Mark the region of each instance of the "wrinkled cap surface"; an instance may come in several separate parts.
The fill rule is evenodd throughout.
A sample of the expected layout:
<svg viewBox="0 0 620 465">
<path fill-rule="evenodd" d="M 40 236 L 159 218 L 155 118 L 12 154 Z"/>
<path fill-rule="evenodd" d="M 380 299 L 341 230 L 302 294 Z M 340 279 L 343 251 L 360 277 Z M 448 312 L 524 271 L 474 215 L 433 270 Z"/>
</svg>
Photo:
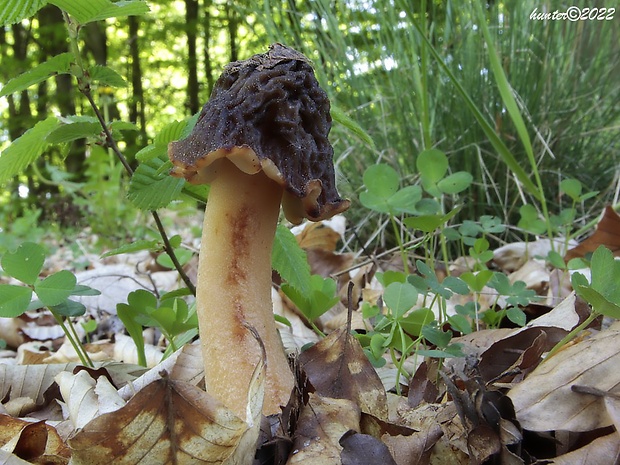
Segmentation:
<svg viewBox="0 0 620 465">
<path fill-rule="evenodd" d="M 333 162 L 333 149 L 327 137 L 331 128 L 330 104 L 326 94 L 320 87 L 308 59 L 299 52 L 280 44 L 273 44 L 267 53 L 229 64 L 215 85 L 210 99 L 204 106 L 193 131 L 186 139 L 169 144 L 168 154 L 173 164 L 172 175 L 185 178 L 194 184 L 209 183 L 213 178 L 212 164 L 218 159 L 227 158 L 243 171 L 252 175 L 261 171 L 284 187 L 283 208 L 288 220 L 297 224 L 304 218 L 316 221 L 328 218 L 347 209 L 350 202 L 341 198 L 336 189 Z"/>
</svg>

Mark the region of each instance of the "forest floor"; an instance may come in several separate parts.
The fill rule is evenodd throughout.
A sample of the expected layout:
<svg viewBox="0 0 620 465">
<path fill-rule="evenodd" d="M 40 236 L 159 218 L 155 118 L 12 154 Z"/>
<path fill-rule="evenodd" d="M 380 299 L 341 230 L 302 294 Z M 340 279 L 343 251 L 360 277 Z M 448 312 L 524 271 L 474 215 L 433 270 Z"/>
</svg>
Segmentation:
<svg viewBox="0 0 620 465">
<path fill-rule="evenodd" d="M 249 390 L 247 419 L 236 418 L 204 392 L 203 365 L 199 345 L 190 342 L 161 361 L 169 342 L 159 326 L 146 328 L 143 334 L 147 367 L 139 366 L 136 345 L 117 316 L 116 304 L 127 302 L 130 293 L 142 288 L 158 296 L 182 287 L 177 273 L 161 266 L 154 255 L 145 252 L 106 257 L 87 253 L 77 261 L 69 247 L 60 247 L 46 260 L 43 276 L 65 269 L 74 272 L 79 283 L 101 291 L 99 296 L 80 297 L 87 313 L 71 320 L 77 338 L 81 340 L 95 368 L 84 367 L 57 320 L 45 309 L 32 309 L 17 318 L 0 318 L 0 337 L 8 345 L 0 354 L 0 463 L 73 464 L 119 463 L 136 464 L 186 463 L 265 464 L 530 464 L 617 464 L 620 460 L 620 325 L 613 316 L 618 308 L 619 261 L 612 262 L 608 281 L 596 284 L 606 272 L 592 266 L 591 285 L 598 293 L 589 304 L 573 291 L 568 270 L 551 266 L 545 260 L 551 247 L 550 240 L 508 244 L 493 251 L 488 267 L 505 275 L 512 290 L 503 294 L 486 285 L 477 292 L 459 294 L 439 285 L 449 276 L 460 277 L 470 270 L 469 257 L 456 260 L 445 270 L 435 270 L 435 279 L 424 275 L 430 290 L 409 300 L 405 282 L 400 283 L 398 303 L 385 295 L 388 269 L 399 273 L 397 253 L 377 261 L 336 252 L 336 244 L 342 233 L 326 223 L 296 232 L 314 273 L 338 277 L 340 302 L 313 323 L 327 336 L 319 337 L 289 298 L 273 286 L 274 310 L 286 324 L 278 324 L 284 345 L 294 356 L 297 386 L 281 415 L 261 419 L 264 369 L 260 364 Z M 618 215 L 609 208 L 593 235 L 569 252 L 570 257 L 581 257 L 603 245 L 620 257 Z M 437 321 L 424 346 L 407 317 L 418 311 L 432 312 Z M 515 325 L 505 315 L 510 308 L 519 308 L 525 316 L 524 325 Z M 399 335 L 418 349 L 403 356 L 396 341 Z M 486 311 L 505 316 L 495 325 L 481 319 Z M 184 265 L 187 273 L 195 283 L 197 257 Z M 535 291 L 536 298 L 520 306 L 524 289 Z M 472 330 L 456 331 L 462 317 L 466 317 Z M 465 311 L 474 300 L 478 306 L 474 317 Z M 453 337 L 441 342 L 449 327 Z M 516 281 L 525 282 L 524 288 L 514 287 Z M 2 275 L 0 282 L 15 283 Z M 347 282 L 355 283 L 348 294 Z"/>
</svg>

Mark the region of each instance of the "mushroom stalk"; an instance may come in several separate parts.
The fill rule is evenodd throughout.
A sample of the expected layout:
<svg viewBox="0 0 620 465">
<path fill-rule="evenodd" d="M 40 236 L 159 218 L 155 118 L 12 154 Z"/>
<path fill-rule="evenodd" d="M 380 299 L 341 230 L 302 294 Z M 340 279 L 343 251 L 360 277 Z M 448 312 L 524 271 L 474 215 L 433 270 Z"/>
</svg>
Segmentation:
<svg viewBox="0 0 620 465">
<path fill-rule="evenodd" d="M 266 395 L 262 413 L 266 415 L 278 413 L 289 400 L 295 382 L 274 323 L 271 289 L 272 277 L 271 254 L 283 191 L 282 187 L 262 173 L 246 174 L 226 159 L 216 161 L 205 214 L 200 253 L 197 290 L 197 312 L 205 371 L 206 390 L 220 400 L 240 418 L 245 419 L 250 379 L 261 354 L 259 345 L 245 324 L 255 327 L 266 349 Z"/>
</svg>

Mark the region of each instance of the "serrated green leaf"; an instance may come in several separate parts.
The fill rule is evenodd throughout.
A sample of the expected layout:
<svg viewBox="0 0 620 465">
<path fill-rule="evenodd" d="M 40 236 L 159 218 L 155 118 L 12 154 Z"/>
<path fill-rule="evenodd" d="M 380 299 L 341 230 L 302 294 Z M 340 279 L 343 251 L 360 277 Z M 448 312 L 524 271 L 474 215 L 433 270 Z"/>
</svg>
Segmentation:
<svg viewBox="0 0 620 465">
<path fill-rule="evenodd" d="M 77 123 L 63 124 L 49 133 L 46 138 L 46 142 L 53 144 L 69 142 L 77 139 L 97 137 L 101 134 L 101 126 L 99 123 L 91 122 L 75 122 Z"/>
<path fill-rule="evenodd" d="M 0 25 L 4 26 L 17 23 L 27 18 L 34 16 L 37 11 L 47 4 L 47 0 L 3 0 L 3 5 L 0 10 Z"/>
<path fill-rule="evenodd" d="M 121 75 L 111 68 L 107 66 L 96 65 L 89 68 L 88 71 L 92 83 L 96 83 L 100 85 L 108 86 L 112 87 L 121 88 L 127 87 L 127 83 Z"/>
<path fill-rule="evenodd" d="M 158 173 L 159 169 L 166 160 L 161 157 L 156 157 L 140 164 L 131 178 L 128 197 L 134 206 L 143 210 L 154 210 L 165 207 L 178 197 L 185 183 L 184 179 L 175 178 L 164 173 Z"/>
<path fill-rule="evenodd" d="M 5 273 L 14 278 L 28 285 L 33 285 L 37 279 L 42 269 L 45 258 L 45 251 L 40 245 L 30 242 L 24 242 L 13 252 L 6 252 L 2 258 L 0 263 Z"/>
<path fill-rule="evenodd" d="M 67 270 L 62 270 L 51 275 L 40 281 L 37 281 L 34 286 L 35 293 L 45 306 L 53 307 L 59 305 L 63 302 L 72 294 L 76 284 L 76 278 L 74 274 Z"/>
<path fill-rule="evenodd" d="M 19 174 L 35 160 L 36 160 L 47 147 L 48 144 L 45 139 L 50 132 L 59 124 L 56 117 L 52 116 L 44 120 L 39 122 L 32 128 L 27 131 L 4 150 L 0 155 L 0 185 Z"/>
<path fill-rule="evenodd" d="M 102 20 L 107 18 L 140 15 L 147 13 L 149 9 L 145 1 L 137 0 L 119 1 L 114 3 L 109 0 L 49 0 L 49 2 L 64 10 L 80 23 L 85 24 L 90 22 Z"/>
<path fill-rule="evenodd" d="M 29 287 L 22 286 L 3 284 L 0 287 L 0 317 L 11 318 L 17 317 L 26 311 L 32 297 L 32 291 Z"/>
<path fill-rule="evenodd" d="M 181 121 L 174 121 L 165 125 L 157 134 L 154 139 L 154 144 L 165 144 L 166 148 L 169 142 L 175 141 L 179 139 L 182 135 L 185 129 L 188 124 L 188 120 L 183 120 Z"/>
<path fill-rule="evenodd" d="M 310 269 L 305 251 L 299 245 L 295 237 L 289 229 L 282 225 L 278 225 L 276 232 L 271 256 L 272 266 L 287 283 L 304 294 L 308 295 L 312 290 L 310 283 L 311 276 Z"/>
<path fill-rule="evenodd" d="M 112 131 L 127 131 L 125 130 L 134 131 L 139 131 L 139 129 L 137 125 L 133 123 L 126 121 L 122 121 L 119 120 L 111 122 L 109 126 Z"/>
<path fill-rule="evenodd" d="M 72 53 L 66 52 L 55 56 L 14 78 L 8 81 L 0 92 L 0 97 L 24 90 L 31 86 L 46 80 L 50 77 L 59 74 L 65 74 L 69 72 L 70 66 L 74 58 Z"/>
<path fill-rule="evenodd" d="M 138 240 L 133 242 L 126 244 L 102 254 L 102 258 L 127 253 L 132 253 L 144 250 L 155 250 L 160 248 L 160 243 L 156 240 Z"/>
</svg>

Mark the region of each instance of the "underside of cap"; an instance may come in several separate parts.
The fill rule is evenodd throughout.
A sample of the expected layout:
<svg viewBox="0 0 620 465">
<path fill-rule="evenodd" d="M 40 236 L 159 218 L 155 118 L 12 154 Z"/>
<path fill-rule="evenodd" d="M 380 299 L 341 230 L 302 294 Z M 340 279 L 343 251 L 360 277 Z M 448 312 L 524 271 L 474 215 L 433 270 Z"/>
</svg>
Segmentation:
<svg viewBox="0 0 620 465">
<path fill-rule="evenodd" d="M 229 64 L 215 85 L 211 98 L 204 106 L 194 129 L 186 139 L 169 144 L 168 154 L 173 164 L 172 174 L 196 184 L 209 183 L 216 174 L 214 161 L 226 158 L 247 174 L 264 173 L 284 188 L 283 207 L 287 220 L 297 224 L 304 218 L 316 221 L 328 218 L 349 208 L 349 201 L 341 198 L 336 189 L 333 162 L 333 150 L 328 139 L 331 123 L 329 100 L 316 79 L 309 61 L 302 54 L 280 44 L 275 44 L 264 54 L 254 56 L 246 60 Z"/>
</svg>

